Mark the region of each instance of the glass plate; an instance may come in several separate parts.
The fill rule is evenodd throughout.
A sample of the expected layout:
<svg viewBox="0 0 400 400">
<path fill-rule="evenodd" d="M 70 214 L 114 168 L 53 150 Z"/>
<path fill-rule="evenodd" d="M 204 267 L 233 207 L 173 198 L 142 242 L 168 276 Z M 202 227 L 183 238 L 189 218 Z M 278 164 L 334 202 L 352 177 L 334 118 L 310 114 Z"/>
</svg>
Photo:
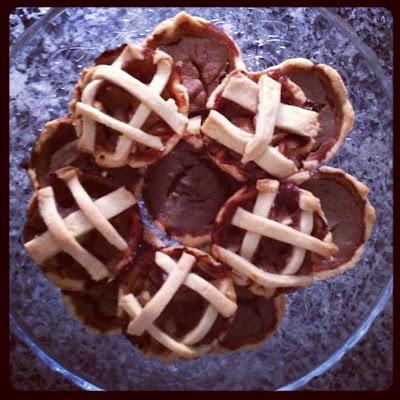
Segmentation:
<svg viewBox="0 0 400 400">
<path fill-rule="evenodd" d="M 360 41 L 342 20 L 325 9 L 281 8 L 210 8 L 184 9 L 189 13 L 206 18 L 229 33 L 241 48 L 246 65 L 252 70 L 260 70 L 291 57 L 302 57 L 331 65 L 340 72 L 348 88 L 350 98 L 356 112 L 355 127 L 329 165 L 342 168 L 367 184 L 370 189 L 370 199 L 377 212 L 377 222 L 363 258 L 355 268 L 341 276 L 322 282 L 288 296 L 286 316 L 277 334 L 257 350 L 217 356 L 209 355 L 197 360 L 166 365 L 159 361 L 143 358 L 123 336 L 94 335 L 70 317 L 63 304 L 59 291 L 46 280 L 38 267 L 29 260 L 23 248 L 21 234 L 25 221 L 25 210 L 32 192 L 27 176 L 20 164 L 27 160 L 36 135 L 47 121 L 67 114 L 72 89 L 82 69 L 90 65 L 96 56 L 127 41 L 140 42 L 162 20 L 172 17 L 184 8 L 69 8 L 50 10 L 44 17 L 27 30 L 11 50 L 10 85 L 10 317 L 13 328 L 52 369 L 59 371 L 84 389 L 95 390 L 164 389 L 211 390 L 297 389 L 332 366 L 362 337 L 391 294 L 392 290 L 392 101 L 391 84 L 385 78 L 374 53 Z"/>
</svg>

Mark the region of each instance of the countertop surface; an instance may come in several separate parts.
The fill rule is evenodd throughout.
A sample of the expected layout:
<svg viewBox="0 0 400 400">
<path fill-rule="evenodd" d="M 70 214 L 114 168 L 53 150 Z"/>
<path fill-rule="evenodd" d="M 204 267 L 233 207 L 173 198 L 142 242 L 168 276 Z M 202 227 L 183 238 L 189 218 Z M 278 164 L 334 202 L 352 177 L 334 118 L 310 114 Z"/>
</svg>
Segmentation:
<svg viewBox="0 0 400 400">
<path fill-rule="evenodd" d="M 303 389 L 308 390 L 385 390 L 392 384 L 392 365 L 393 321 L 392 301 L 390 300 L 360 342 L 342 358 L 340 362 L 323 374 L 310 381 Z M 388 79 L 392 80 L 393 50 L 393 35 L 392 31 L 393 19 L 389 10 L 382 8 L 333 8 L 332 10 L 345 20 L 354 30 L 360 39 L 375 52 Z M 37 358 L 32 352 L 14 333 L 10 332 L 10 385 L 17 390 L 80 390 L 57 372 L 52 371 Z M 24 31 L 28 27 L 47 12 L 48 8 L 17 8 L 10 15 L 10 46 L 14 43 Z"/>
</svg>

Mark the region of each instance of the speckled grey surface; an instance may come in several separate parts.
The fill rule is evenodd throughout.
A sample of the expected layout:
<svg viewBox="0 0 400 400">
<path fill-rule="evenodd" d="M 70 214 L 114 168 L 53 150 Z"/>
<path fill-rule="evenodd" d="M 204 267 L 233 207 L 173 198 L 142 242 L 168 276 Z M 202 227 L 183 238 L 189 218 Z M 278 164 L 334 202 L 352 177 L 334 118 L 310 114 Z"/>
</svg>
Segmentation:
<svg viewBox="0 0 400 400">
<path fill-rule="evenodd" d="M 329 164 L 343 168 L 368 184 L 371 189 L 371 200 L 378 208 L 378 222 L 363 262 L 347 274 L 290 296 L 288 312 L 277 336 L 255 353 L 242 353 L 219 358 L 212 357 L 184 365 L 176 364 L 166 368 L 153 361 L 143 362 L 121 338 L 94 337 L 76 324 L 64 313 L 59 294 L 40 275 L 21 250 L 19 239 L 21 224 L 20 214 L 29 196 L 29 185 L 19 166 L 36 133 L 46 121 L 66 111 L 71 86 L 82 66 L 88 65 L 99 50 L 94 46 L 110 34 L 109 46 L 114 47 L 124 38 L 135 39 L 138 35 L 124 20 L 127 16 L 124 11 L 100 12 L 100 18 L 89 20 L 85 25 L 77 23 L 83 19 L 81 10 L 69 10 L 64 24 L 56 23 L 50 26 L 47 36 L 43 36 L 25 53 L 17 67 L 11 69 L 11 83 L 10 122 L 22 133 L 12 141 L 11 175 L 15 178 L 11 187 L 11 223 L 10 240 L 13 251 L 11 274 L 12 290 L 11 307 L 18 311 L 38 341 L 54 349 L 58 344 L 58 357 L 65 358 L 62 348 L 68 348 L 76 369 L 96 376 L 98 385 L 106 378 L 117 388 L 196 388 L 265 389 L 284 384 L 306 372 L 320 362 L 350 334 L 368 312 L 391 271 L 392 260 L 391 233 L 392 212 L 391 201 L 391 108 L 383 90 L 366 61 L 350 43 L 322 16 L 313 11 L 302 9 L 287 10 L 279 9 L 242 11 L 239 18 L 233 18 L 229 12 L 202 9 L 203 16 L 214 20 L 235 37 L 243 52 L 247 65 L 253 69 L 260 69 L 295 55 L 334 65 L 342 74 L 348 86 L 357 117 L 355 128 L 336 157 Z M 310 382 L 305 389 L 385 389 L 392 381 L 392 313 L 390 302 L 362 341 L 328 372 Z M 392 17 L 386 9 L 333 9 L 352 25 L 361 39 L 377 53 L 381 66 L 388 77 L 392 75 Z M 21 389 L 72 389 L 71 384 L 39 363 L 26 347 L 12 336 L 11 366 L 13 387 Z M 29 10 L 18 9 L 10 16 L 11 42 L 15 41 L 29 22 L 42 13 L 43 9 Z M 124 386 L 122 370 L 105 366 L 102 375 L 93 367 L 100 359 L 115 360 L 127 370 L 129 376 L 136 376 L 129 385 Z M 175 13 L 166 9 L 153 14 L 156 22 Z M 135 10 L 136 21 L 141 21 L 144 10 Z M 119 20 L 113 25 L 109 23 L 111 13 Z M 40 305 L 51 301 L 52 312 Z M 256 47 L 250 38 L 256 36 L 261 39 Z M 64 36 L 64 49 L 55 39 Z M 118 360 L 110 347 L 120 349 Z M 77 39 L 83 37 L 90 43 L 83 44 Z M 258 24 L 243 24 L 258 19 Z M 151 30 L 155 22 L 145 27 Z M 69 24 L 75 19 L 73 30 Z M 227 374 L 226 365 L 232 366 Z"/>
</svg>

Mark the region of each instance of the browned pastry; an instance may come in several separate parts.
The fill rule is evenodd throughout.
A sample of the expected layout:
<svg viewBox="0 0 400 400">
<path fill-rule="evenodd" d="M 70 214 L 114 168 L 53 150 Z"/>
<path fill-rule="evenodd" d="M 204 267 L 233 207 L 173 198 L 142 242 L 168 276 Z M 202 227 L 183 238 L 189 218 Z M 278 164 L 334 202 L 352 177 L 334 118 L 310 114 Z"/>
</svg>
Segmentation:
<svg viewBox="0 0 400 400">
<path fill-rule="evenodd" d="M 267 299 L 255 295 L 244 287 L 236 286 L 236 291 L 238 308 L 233 321 L 226 336 L 218 346 L 216 352 L 241 351 L 247 351 L 255 349 L 264 343 L 276 333 L 283 319 L 285 311 L 285 295 L 283 294 Z"/>
<path fill-rule="evenodd" d="M 94 155 L 96 163 L 104 167 L 113 168 L 129 165 L 136 168 L 148 165 L 155 162 L 170 152 L 185 132 L 187 127 L 188 97 L 186 88 L 180 83 L 180 75 L 171 57 L 164 52 L 131 44 L 127 44 L 105 53 L 98 58 L 92 68 L 83 71 L 81 78 L 74 90 L 74 97 L 70 105 L 79 140 L 77 146 L 80 151 Z"/>
<path fill-rule="evenodd" d="M 189 114 L 190 118 L 205 112 L 205 105 L 210 94 L 221 81 L 227 73 L 235 69 L 244 67 L 240 51 L 233 39 L 222 30 L 216 27 L 205 19 L 191 16 L 185 12 L 181 12 L 172 19 L 165 20 L 155 28 L 151 35 L 145 40 L 145 45 L 154 48 L 158 48 L 172 56 L 175 62 L 181 67 L 182 81 L 188 91 L 190 103 Z"/>
<path fill-rule="evenodd" d="M 334 69 L 323 64 L 314 65 L 311 61 L 303 59 L 291 59 L 280 65 L 261 72 L 253 73 L 239 70 L 231 72 L 214 91 L 208 99 L 207 108 L 211 111 L 201 127 L 210 156 L 220 168 L 240 181 L 253 180 L 268 177 L 283 179 L 305 168 L 311 168 L 328 159 L 334 154 L 353 125 L 354 113 L 348 99 L 342 79 Z M 303 80 L 297 79 L 300 74 Z"/>
<path fill-rule="evenodd" d="M 27 220 L 24 232 L 24 245 L 30 257 L 41 267 L 48 278 L 57 286 L 63 289 L 79 291 L 83 290 L 93 281 L 110 280 L 129 263 L 135 251 L 142 234 L 142 224 L 134 196 L 122 186 L 118 187 L 105 180 L 101 181 L 97 176 L 86 175 L 72 167 L 65 167 L 56 171 L 56 178 L 51 185 L 39 189 L 34 195 L 28 207 Z"/>
<path fill-rule="evenodd" d="M 154 221 L 155 225 L 186 246 L 200 246 L 210 242 L 213 223 L 217 213 L 227 199 L 237 190 L 238 186 L 235 180 L 226 175 L 217 168 L 208 157 L 202 148 L 196 148 L 183 139 L 171 153 L 148 169 L 145 176 L 145 188 L 143 194 L 146 205 Z"/>
<path fill-rule="evenodd" d="M 28 172 L 32 185 L 37 189 L 50 185 L 56 180 L 55 172 L 62 167 L 71 166 L 77 168 L 86 176 L 91 176 L 94 182 L 97 176 L 101 182 L 105 181 L 109 181 L 114 185 L 119 186 L 123 185 L 127 189 L 131 191 L 136 199 L 141 196 L 143 185 L 143 169 L 134 169 L 128 166 L 110 169 L 101 167 L 96 164 L 92 155 L 80 152 L 77 148 L 77 139 L 75 129 L 70 118 L 64 117 L 48 122 L 38 136 L 33 147 Z"/>
<path fill-rule="evenodd" d="M 258 180 L 256 186 L 244 187 L 229 199 L 220 211 L 217 216 L 212 238 L 213 242 L 212 255 L 232 267 L 234 279 L 237 285 L 248 287 L 255 294 L 268 297 L 274 294 L 276 288 L 288 288 L 305 287 L 312 283 L 314 267 L 322 259 L 329 259 L 335 255 L 338 249 L 332 240 L 319 200 L 309 192 L 298 188 L 294 183 L 281 183 L 275 180 Z"/>
<path fill-rule="evenodd" d="M 119 305 L 132 318 L 126 329 L 127 337 L 148 357 L 157 357 L 169 362 L 176 359 L 190 359 L 198 357 L 206 353 L 216 346 L 226 333 L 237 307 L 234 287 L 226 267 L 213 259 L 210 255 L 194 248 L 182 248 L 170 247 L 157 250 L 151 249 L 137 257 L 131 270 L 124 274 Z"/>
<path fill-rule="evenodd" d="M 325 166 L 315 170 L 299 173 L 287 179 L 300 187 L 311 192 L 320 200 L 322 209 L 327 219 L 328 227 L 332 234 L 333 241 L 338 246 L 339 251 L 336 257 L 330 260 L 323 260 L 314 266 L 314 280 L 325 279 L 338 275 L 355 266 L 362 256 L 366 243 L 371 236 L 373 224 L 376 220 L 376 213 L 368 199 L 368 190 L 367 186 L 352 176 L 339 169 Z"/>
</svg>

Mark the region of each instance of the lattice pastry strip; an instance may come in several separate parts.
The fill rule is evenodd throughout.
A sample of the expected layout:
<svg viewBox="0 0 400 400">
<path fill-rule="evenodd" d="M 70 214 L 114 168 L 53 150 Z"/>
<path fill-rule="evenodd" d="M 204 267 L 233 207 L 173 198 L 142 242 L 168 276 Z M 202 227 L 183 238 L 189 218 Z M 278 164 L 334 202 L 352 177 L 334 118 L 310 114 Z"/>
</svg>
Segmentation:
<svg viewBox="0 0 400 400">
<path fill-rule="evenodd" d="M 127 333 L 140 336 L 145 330 L 154 338 L 173 352 L 183 357 L 192 358 L 196 353 L 189 346 L 198 342 L 205 337 L 213 325 L 219 313 L 223 316 L 227 318 L 233 315 L 236 311 L 237 307 L 236 303 L 229 299 L 222 293 L 224 287 L 218 289 L 206 280 L 198 275 L 190 271 L 196 261 L 196 257 L 188 253 L 183 252 L 178 262 L 176 262 L 168 255 L 158 250 L 155 254 L 155 261 L 158 266 L 169 274 L 163 285 L 146 305 L 142 308 L 136 298 L 131 293 L 120 298 L 120 305 L 133 319 L 128 326 Z M 196 327 L 184 336 L 182 342 L 178 342 L 152 324 L 161 314 L 181 285 L 184 285 L 195 291 L 210 303 Z"/>
<path fill-rule="evenodd" d="M 201 128 L 202 132 L 219 143 L 236 152 L 243 155 L 247 144 L 252 140 L 254 135 L 239 128 L 232 123 L 218 111 L 211 110 L 207 118 Z M 264 170 L 272 175 L 282 178 L 289 176 L 296 172 L 297 168 L 294 162 L 286 157 L 275 148 L 270 145 L 262 155 L 262 156 L 254 160 L 255 163 Z"/>
<path fill-rule="evenodd" d="M 317 112 L 309 110 L 299 107 L 287 104 L 281 103 L 279 98 L 279 105 L 274 126 L 302 136 L 306 136 L 315 137 L 318 133 L 319 129 L 318 114 Z M 237 74 L 233 74 L 227 81 L 222 93 L 222 97 L 234 102 L 244 108 L 254 113 L 260 112 L 260 102 L 265 101 L 260 93 L 260 85 L 248 78 L 242 72 Z M 259 82 L 263 79 L 266 75 L 261 75 Z M 213 101 L 211 97 L 210 103 Z"/>
<path fill-rule="evenodd" d="M 134 45 L 127 45 L 112 65 L 99 65 L 91 69 L 86 81 L 86 85 L 82 92 L 81 101 L 76 102 L 76 110 L 78 114 L 82 114 L 82 134 L 79 140 L 78 147 L 83 151 L 95 153 L 96 122 L 104 125 L 121 133 L 118 139 L 114 153 L 107 153 L 103 152 L 96 156 L 98 161 L 107 162 L 109 167 L 122 165 L 126 162 L 131 151 L 135 151 L 134 142 L 162 152 L 165 148 L 160 138 L 140 130 L 152 111 L 165 121 L 176 134 L 182 135 L 187 125 L 188 121 L 186 117 L 179 113 L 175 101 L 171 98 L 165 101 L 161 96 L 171 76 L 173 61 L 171 57 L 157 49 L 153 58 L 157 66 L 156 72 L 148 86 L 121 69 L 125 61 L 132 59 L 143 59 L 142 48 Z M 118 120 L 118 113 L 113 117 L 96 108 L 95 98 L 98 90 L 105 80 L 123 89 L 141 102 L 128 123 Z"/>
<path fill-rule="evenodd" d="M 262 156 L 267 149 L 272 139 L 280 105 L 281 93 L 281 86 L 279 83 L 265 75 L 260 77 L 258 84 L 258 100 L 256 124 L 254 138 L 247 143 L 242 159 L 242 163 L 246 163 Z"/>
<path fill-rule="evenodd" d="M 57 209 L 53 188 L 48 186 L 37 191 L 39 210 L 48 231 L 25 243 L 25 247 L 34 261 L 40 265 L 58 253 L 64 251 L 80 264 L 91 276 L 96 281 L 103 279 L 109 275 L 107 268 L 104 264 L 81 246 L 76 238 L 81 236 L 96 228 L 108 242 L 121 250 L 127 249 L 128 244 L 108 221 L 110 219 L 134 205 L 136 201 L 131 192 L 122 187 L 94 201 L 89 196 L 79 181 L 75 168 L 66 167 L 56 172 L 66 183 L 78 205 L 81 209 L 70 214 L 63 220 Z"/>
<path fill-rule="evenodd" d="M 237 208 L 231 220 L 231 224 L 247 231 L 244 237 L 238 254 L 230 250 L 217 245 L 213 245 L 213 252 L 216 257 L 230 265 L 237 273 L 248 278 L 252 279 L 262 286 L 268 287 L 308 286 L 311 282 L 313 277 L 303 276 L 291 276 L 299 270 L 303 262 L 307 250 L 328 258 L 334 256 L 338 250 L 337 246 L 330 242 L 331 238 L 329 233 L 323 241 L 312 236 L 314 212 L 320 212 L 321 208 L 319 200 L 306 190 L 299 189 L 299 206 L 301 210 L 298 230 L 286 225 L 292 222 L 291 217 L 279 222 L 269 219 L 268 216 L 275 201 L 279 187 L 279 181 L 266 179 L 257 181 L 256 187 L 258 192 L 252 214 L 240 207 Z M 270 238 L 294 246 L 293 251 L 280 274 L 272 274 L 262 270 L 251 263 L 259 245 L 262 236 Z"/>
</svg>

